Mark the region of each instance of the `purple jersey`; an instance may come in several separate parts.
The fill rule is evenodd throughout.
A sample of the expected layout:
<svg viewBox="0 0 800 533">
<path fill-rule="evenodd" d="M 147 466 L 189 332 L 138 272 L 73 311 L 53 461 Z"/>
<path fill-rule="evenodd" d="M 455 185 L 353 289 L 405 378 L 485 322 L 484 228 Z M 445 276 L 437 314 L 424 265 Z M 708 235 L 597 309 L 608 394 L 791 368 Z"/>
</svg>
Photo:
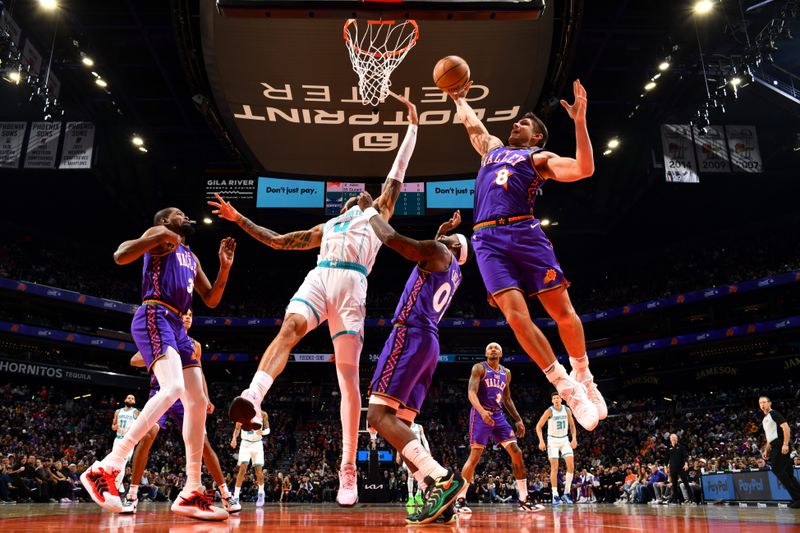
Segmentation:
<svg viewBox="0 0 800 533">
<path fill-rule="evenodd" d="M 449 306 L 455 292 L 461 283 L 462 275 L 457 261 L 453 256 L 448 270 L 441 272 L 430 272 L 415 266 L 407 282 L 403 293 L 394 314 L 393 324 L 424 328 L 434 332 L 438 332 L 438 323 Z"/>
<path fill-rule="evenodd" d="M 501 366 L 497 371 L 493 370 L 485 361 L 483 363 L 485 374 L 479 385 L 478 392 L 478 398 L 480 403 L 484 408 L 494 410 L 501 410 L 503 406 L 503 397 L 505 389 L 507 385 L 507 377 L 505 368 Z"/>
<path fill-rule="evenodd" d="M 164 255 L 155 256 L 145 252 L 142 283 L 142 300 L 157 300 L 173 307 L 182 314 L 187 312 L 191 305 L 195 279 L 197 271 L 197 263 L 193 254 L 187 246 L 180 244 L 177 249 Z"/>
<path fill-rule="evenodd" d="M 489 151 L 484 157 L 475 184 L 474 221 L 479 222 L 498 218 L 532 214 L 537 192 L 545 180 L 533 167 L 533 155 L 543 149 L 537 147 L 531 148 L 514 148 L 502 146 Z"/>
</svg>

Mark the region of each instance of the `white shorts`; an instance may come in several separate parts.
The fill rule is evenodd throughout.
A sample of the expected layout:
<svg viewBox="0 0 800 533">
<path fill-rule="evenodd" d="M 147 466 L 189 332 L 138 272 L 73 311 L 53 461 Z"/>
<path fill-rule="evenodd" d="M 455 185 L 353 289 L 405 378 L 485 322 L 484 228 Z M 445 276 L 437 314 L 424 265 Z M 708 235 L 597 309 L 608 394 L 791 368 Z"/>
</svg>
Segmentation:
<svg viewBox="0 0 800 533">
<path fill-rule="evenodd" d="M 573 450 L 568 439 L 547 439 L 547 451 L 549 459 L 558 459 L 561 457 L 573 456 Z"/>
<path fill-rule="evenodd" d="M 264 448 L 262 440 L 253 442 L 242 440 L 241 443 L 238 458 L 238 464 L 247 464 L 252 462 L 253 466 L 264 466 Z"/>
<path fill-rule="evenodd" d="M 344 334 L 353 334 L 363 338 L 367 285 L 367 277 L 358 271 L 342 268 L 327 268 L 317 267 L 309 272 L 302 284 L 290 301 L 285 313 L 295 313 L 306 317 L 309 332 L 327 320 L 330 333 L 332 339 Z"/>
</svg>

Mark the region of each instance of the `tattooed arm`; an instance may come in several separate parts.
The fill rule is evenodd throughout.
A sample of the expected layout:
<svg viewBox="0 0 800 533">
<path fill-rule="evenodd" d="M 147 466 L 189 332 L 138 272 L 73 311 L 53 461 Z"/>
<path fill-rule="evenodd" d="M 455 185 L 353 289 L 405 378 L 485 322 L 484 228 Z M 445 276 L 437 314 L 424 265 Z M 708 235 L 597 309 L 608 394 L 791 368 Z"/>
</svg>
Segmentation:
<svg viewBox="0 0 800 533">
<path fill-rule="evenodd" d="M 229 203 L 216 194 L 217 201 L 209 201 L 208 204 L 215 208 L 212 212 L 222 218 L 234 222 L 252 237 L 271 248 L 283 250 L 306 250 L 319 247 L 321 242 L 323 224 L 318 225 L 308 230 L 292 232 L 285 234 L 280 234 L 274 231 L 256 224 L 240 213 Z"/>
</svg>

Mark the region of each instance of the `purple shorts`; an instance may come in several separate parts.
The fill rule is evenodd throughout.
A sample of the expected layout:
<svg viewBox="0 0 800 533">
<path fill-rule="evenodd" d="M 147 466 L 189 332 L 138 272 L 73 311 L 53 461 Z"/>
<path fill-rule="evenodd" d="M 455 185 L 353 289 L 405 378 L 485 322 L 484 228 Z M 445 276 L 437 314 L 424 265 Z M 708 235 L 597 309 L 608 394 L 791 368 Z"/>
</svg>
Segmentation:
<svg viewBox="0 0 800 533">
<path fill-rule="evenodd" d="M 472 242 L 480 272 L 489 293 L 495 295 L 511 289 L 518 289 L 530 297 L 542 292 L 569 285 L 555 256 L 552 245 L 540 226 L 539 220 L 533 219 L 509 225 L 484 228 L 473 233 Z"/>
<path fill-rule="evenodd" d="M 184 409 L 180 400 L 177 400 L 159 419 L 157 423 L 162 430 L 167 428 L 166 422 L 168 418 L 171 419 L 178 429 L 178 430 L 182 432 L 184 415 Z M 149 396 L 151 398 L 159 391 L 152 389 L 151 388 Z"/>
<path fill-rule="evenodd" d="M 153 363 L 165 355 L 167 347 L 172 347 L 180 355 L 183 368 L 195 366 L 200 366 L 200 361 L 194 357 L 194 343 L 187 333 L 183 324 L 182 319 L 177 313 L 157 304 L 147 304 L 139 307 L 136 312 L 132 321 L 131 328 L 132 337 L 139 351 L 142 355 L 148 372 L 151 370 Z"/>
<path fill-rule="evenodd" d="M 469 438 L 471 447 L 485 447 L 490 439 L 497 444 L 504 444 L 511 441 L 516 441 L 516 436 L 513 429 L 504 416 L 502 410 L 489 411 L 495 423 L 493 427 L 486 424 L 476 410 L 472 408 L 470 414 L 470 421 Z"/>
<path fill-rule="evenodd" d="M 373 394 L 396 400 L 404 407 L 414 411 L 419 412 L 431 382 L 439 356 L 439 343 L 437 334 L 423 328 L 401 326 L 394 327 L 380 355 L 368 392 L 368 396 Z"/>
</svg>

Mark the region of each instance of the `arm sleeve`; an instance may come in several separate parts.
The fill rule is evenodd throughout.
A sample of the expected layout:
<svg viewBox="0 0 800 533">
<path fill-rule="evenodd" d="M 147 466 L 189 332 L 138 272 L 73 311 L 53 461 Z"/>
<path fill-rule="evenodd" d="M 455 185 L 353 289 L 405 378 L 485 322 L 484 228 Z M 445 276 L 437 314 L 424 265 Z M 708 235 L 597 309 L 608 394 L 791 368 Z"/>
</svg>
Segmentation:
<svg viewBox="0 0 800 533">
<path fill-rule="evenodd" d="M 392 167 L 387 177 L 402 182 L 405 176 L 405 172 L 407 168 L 415 147 L 417 135 L 417 125 L 413 124 L 409 124 L 405 137 L 399 149 Z"/>
</svg>

